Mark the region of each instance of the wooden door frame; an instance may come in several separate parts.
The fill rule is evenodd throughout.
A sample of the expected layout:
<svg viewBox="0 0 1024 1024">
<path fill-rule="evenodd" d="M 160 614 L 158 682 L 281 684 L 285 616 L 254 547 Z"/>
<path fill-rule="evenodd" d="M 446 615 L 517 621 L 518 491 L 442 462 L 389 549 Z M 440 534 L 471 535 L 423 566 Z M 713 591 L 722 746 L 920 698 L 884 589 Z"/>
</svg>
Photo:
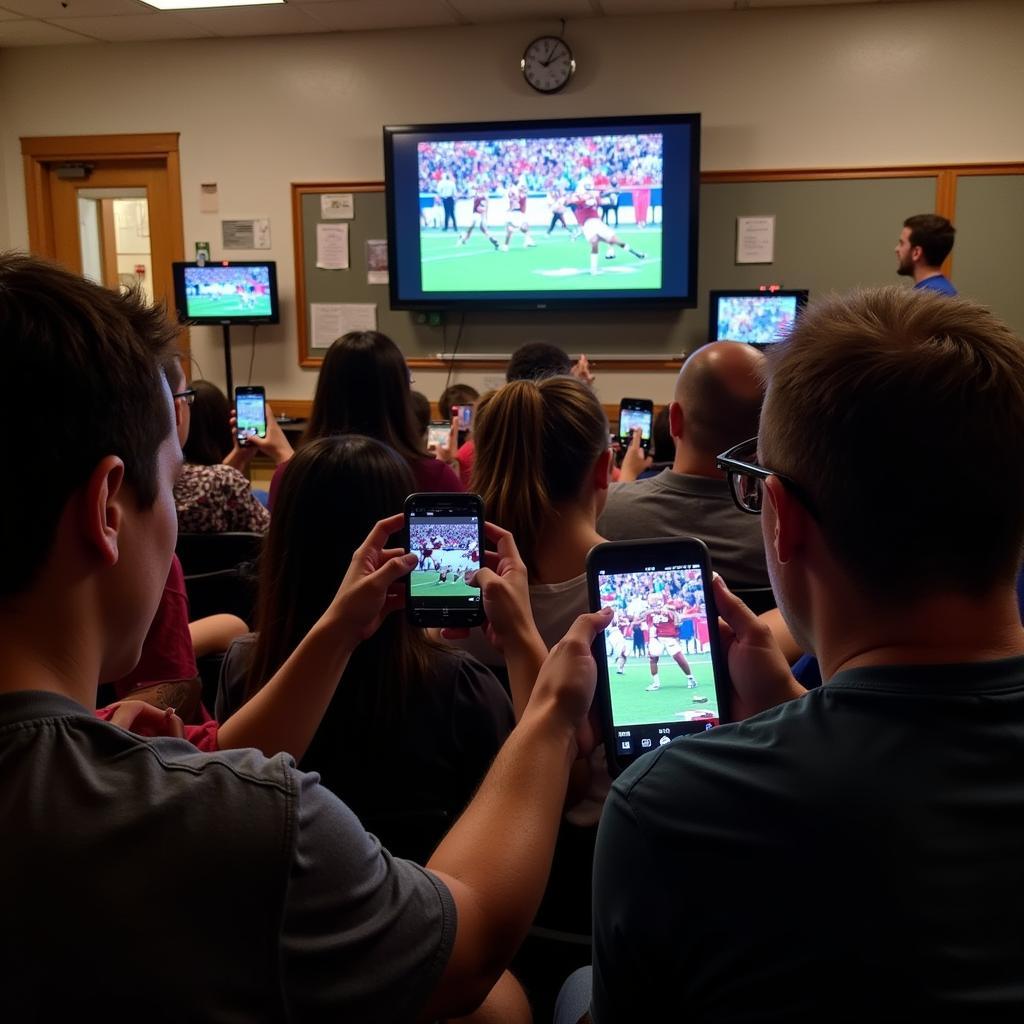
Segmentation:
<svg viewBox="0 0 1024 1024">
<path fill-rule="evenodd" d="M 54 260 L 56 251 L 48 166 L 58 162 L 114 161 L 124 162 L 161 160 L 165 165 L 168 185 L 167 218 L 170 228 L 169 246 L 172 260 L 184 260 L 184 237 L 179 148 L 179 133 L 143 133 L 136 134 L 30 137 L 20 138 L 24 169 L 30 250 L 38 255 Z M 154 294 L 166 301 L 169 310 L 173 310 L 173 282 L 171 266 L 159 267 L 153 264 Z M 188 331 L 182 330 L 180 346 L 186 354 L 189 346 Z"/>
</svg>

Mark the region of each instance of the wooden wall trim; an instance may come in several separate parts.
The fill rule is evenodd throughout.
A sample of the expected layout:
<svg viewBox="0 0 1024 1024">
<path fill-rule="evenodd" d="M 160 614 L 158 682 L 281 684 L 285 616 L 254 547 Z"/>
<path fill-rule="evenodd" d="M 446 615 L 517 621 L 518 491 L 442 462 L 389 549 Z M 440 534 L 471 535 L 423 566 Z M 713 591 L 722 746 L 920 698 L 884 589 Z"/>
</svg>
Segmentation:
<svg viewBox="0 0 1024 1024">
<path fill-rule="evenodd" d="M 39 160 L 74 159 L 86 159 L 90 157 L 104 157 L 121 156 L 138 158 L 144 156 L 164 156 L 171 152 L 178 153 L 179 133 L 139 133 L 133 134 L 42 137 L 24 137 L 20 138 L 22 154 Z"/>
</svg>

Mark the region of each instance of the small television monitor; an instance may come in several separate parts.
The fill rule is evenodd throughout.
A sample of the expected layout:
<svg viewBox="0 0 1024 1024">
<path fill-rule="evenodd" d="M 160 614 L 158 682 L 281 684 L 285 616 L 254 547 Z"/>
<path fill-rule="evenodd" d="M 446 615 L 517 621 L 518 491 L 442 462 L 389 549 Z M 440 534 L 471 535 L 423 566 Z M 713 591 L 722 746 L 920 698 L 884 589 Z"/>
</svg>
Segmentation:
<svg viewBox="0 0 1024 1024">
<path fill-rule="evenodd" d="M 272 324 L 279 321 L 276 264 L 272 261 L 208 261 L 201 265 L 194 262 L 176 262 L 172 264 L 177 312 L 180 321 L 198 325 Z"/>
<path fill-rule="evenodd" d="M 696 306 L 697 269 L 700 114 L 662 115 L 384 127 L 384 148 L 392 307 L 399 309 L 548 309 L 605 306 Z"/>
<path fill-rule="evenodd" d="M 788 335 L 808 298 L 808 290 L 765 290 L 719 290 L 710 292 L 710 314 L 709 341 L 730 340 L 757 345 L 768 345 L 780 341 Z"/>
</svg>

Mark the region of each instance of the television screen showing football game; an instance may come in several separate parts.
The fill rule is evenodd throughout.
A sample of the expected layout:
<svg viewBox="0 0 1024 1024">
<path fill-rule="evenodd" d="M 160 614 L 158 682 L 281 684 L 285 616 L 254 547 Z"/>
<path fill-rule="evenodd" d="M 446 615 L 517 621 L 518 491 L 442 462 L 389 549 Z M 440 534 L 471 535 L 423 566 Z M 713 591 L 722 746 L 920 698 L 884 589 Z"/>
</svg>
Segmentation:
<svg viewBox="0 0 1024 1024">
<path fill-rule="evenodd" d="M 808 292 L 804 290 L 740 291 L 733 292 L 711 291 L 711 313 L 710 340 L 731 340 L 757 345 L 769 345 L 784 339 L 791 331 L 798 315 L 807 302 Z"/>
<path fill-rule="evenodd" d="M 384 129 L 393 308 L 547 308 L 607 304 L 694 306 L 696 297 L 700 116 L 690 114 L 624 118 L 395 127 Z"/>
<path fill-rule="evenodd" d="M 417 567 L 411 572 L 410 589 L 411 597 L 442 605 L 452 598 L 464 598 L 467 603 L 480 603 L 480 589 L 467 582 L 480 567 L 479 531 L 480 527 L 477 517 L 409 516 L 409 550 L 418 556 Z"/>
<path fill-rule="evenodd" d="M 276 264 L 272 262 L 209 262 L 202 264 L 181 262 L 173 264 L 176 304 L 180 320 L 200 324 L 276 323 L 278 319 L 276 277 Z"/>
<path fill-rule="evenodd" d="M 720 721 L 711 657 L 708 619 L 699 565 L 684 565 L 653 571 L 599 574 L 600 607 L 612 606 L 613 618 L 605 632 L 604 645 L 607 662 L 613 724 L 623 753 L 637 754 L 667 742 L 679 734 L 707 729 Z"/>
</svg>

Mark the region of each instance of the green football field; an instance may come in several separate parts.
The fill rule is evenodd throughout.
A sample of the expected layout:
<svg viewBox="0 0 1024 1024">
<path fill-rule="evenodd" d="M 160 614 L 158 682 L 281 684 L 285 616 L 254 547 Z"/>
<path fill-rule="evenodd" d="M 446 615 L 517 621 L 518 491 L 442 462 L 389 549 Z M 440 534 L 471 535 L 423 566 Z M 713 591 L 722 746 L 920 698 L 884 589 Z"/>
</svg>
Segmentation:
<svg viewBox="0 0 1024 1024">
<path fill-rule="evenodd" d="M 600 245 L 597 276 L 590 274 L 590 247 L 583 237 L 571 240 L 568 232 L 560 226 L 550 235 L 545 235 L 546 227 L 531 227 L 531 235 L 537 244 L 532 248 L 523 248 L 521 232 L 514 233 L 507 252 L 498 250 L 476 229 L 464 246 L 457 246 L 457 235 L 432 229 L 421 229 L 422 290 L 426 292 L 523 291 L 591 291 L 629 289 L 660 289 L 662 284 L 661 247 L 661 227 L 641 229 L 627 226 L 615 229 L 618 238 L 646 256 L 641 261 L 625 250 L 615 247 L 616 257 L 610 260 L 604 257 L 608 247 L 603 241 Z M 490 233 L 502 244 L 505 237 L 504 228 L 493 228 Z"/>
<path fill-rule="evenodd" d="M 439 582 L 439 572 L 431 570 L 416 570 L 411 573 L 411 593 L 418 597 L 451 597 L 480 596 L 479 588 L 470 586 L 461 579 L 456 583 L 450 575 L 447 582 L 443 584 Z"/>
<path fill-rule="evenodd" d="M 629 657 L 622 675 L 617 674 L 617 663 L 609 659 L 608 668 L 614 720 L 617 726 L 654 724 L 686 721 L 690 712 L 710 712 L 718 718 L 718 704 L 714 685 L 710 654 L 686 655 L 698 685 L 694 690 L 687 687 L 687 681 L 680 668 L 666 653 L 659 660 L 659 679 L 662 687 L 655 692 L 644 689 L 653 682 L 647 657 Z M 695 697 L 706 698 L 706 703 L 694 701 Z"/>
<path fill-rule="evenodd" d="M 271 305 L 269 295 L 255 297 L 251 304 L 247 306 L 236 296 L 226 296 L 217 298 L 189 296 L 188 301 L 188 317 L 271 316 Z"/>
</svg>

